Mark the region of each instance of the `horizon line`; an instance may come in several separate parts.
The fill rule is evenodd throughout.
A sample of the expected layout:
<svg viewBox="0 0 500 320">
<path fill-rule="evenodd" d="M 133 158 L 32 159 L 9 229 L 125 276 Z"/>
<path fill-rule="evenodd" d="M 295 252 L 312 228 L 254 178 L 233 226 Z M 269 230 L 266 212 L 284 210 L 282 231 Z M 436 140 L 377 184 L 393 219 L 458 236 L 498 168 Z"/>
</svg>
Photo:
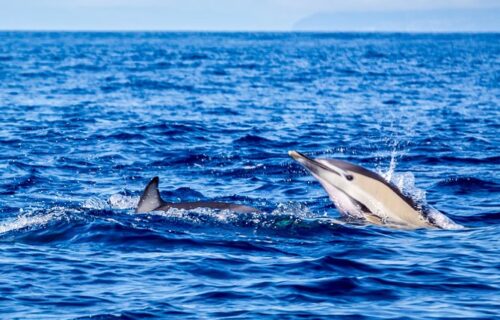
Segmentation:
<svg viewBox="0 0 500 320">
<path fill-rule="evenodd" d="M 496 31 L 492 30 L 437 30 L 434 31 L 430 30 L 320 30 L 293 30 L 271 29 L 267 30 L 251 29 L 219 30 L 177 29 L 4 29 L 0 28 L 0 32 L 34 32 L 47 33 L 52 32 L 75 33 L 111 33 L 115 32 L 130 33 L 146 33 L 150 32 L 179 33 L 368 33 L 394 33 L 417 34 L 485 34 L 500 33 L 500 30 Z"/>
</svg>

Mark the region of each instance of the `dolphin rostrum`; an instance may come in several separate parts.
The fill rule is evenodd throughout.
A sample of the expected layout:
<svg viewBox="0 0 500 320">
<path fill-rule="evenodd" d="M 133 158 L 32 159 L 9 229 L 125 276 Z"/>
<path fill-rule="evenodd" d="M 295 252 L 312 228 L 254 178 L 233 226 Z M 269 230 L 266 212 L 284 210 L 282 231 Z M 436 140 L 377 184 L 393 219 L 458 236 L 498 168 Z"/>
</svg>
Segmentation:
<svg viewBox="0 0 500 320">
<path fill-rule="evenodd" d="M 307 169 L 322 185 L 337 208 L 342 214 L 364 220 L 376 224 L 383 224 L 406 228 L 441 227 L 439 222 L 444 222 L 450 224 L 455 224 L 436 210 L 430 214 L 409 197 L 405 195 L 395 186 L 388 182 L 378 174 L 362 167 L 348 162 L 334 159 L 312 159 L 296 151 L 289 151 L 289 155 Z"/>
<path fill-rule="evenodd" d="M 148 184 L 140 198 L 138 205 L 135 211 L 137 213 L 143 213 L 153 211 L 167 211 L 171 208 L 188 210 L 192 210 L 198 208 L 209 208 L 221 210 L 228 210 L 240 213 L 260 212 L 258 209 L 243 205 L 220 202 L 188 202 L 178 203 L 166 202 L 162 200 L 158 187 L 159 181 L 159 177 L 154 177 Z"/>
</svg>

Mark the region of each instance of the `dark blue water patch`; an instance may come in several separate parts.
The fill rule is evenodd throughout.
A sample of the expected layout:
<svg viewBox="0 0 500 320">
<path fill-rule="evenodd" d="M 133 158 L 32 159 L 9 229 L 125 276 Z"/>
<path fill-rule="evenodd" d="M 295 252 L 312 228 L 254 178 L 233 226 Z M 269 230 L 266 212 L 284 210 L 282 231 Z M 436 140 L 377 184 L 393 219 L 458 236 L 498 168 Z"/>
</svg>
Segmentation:
<svg viewBox="0 0 500 320">
<path fill-rule="evenodd" d="M 93 89 L 90 90 L 85 88 L 81 88 L 75 87 L 77 88 L 72 88 L 63 90 L 59 89 L 59 88 L 53 91 L 52 92 L 52 93 L 57 94 L 79 95 L 89 95 L 94 94 L 97 92 Z"/>
<path fill-rule="evenodd" d="M 29 71 L 27 72 L 21 72 L 20 75 L 27 78 L 40 78 L 44 79 L 49 78 L 53 78 L 64 75 L 61 73 L 50 71 L 39 71 L 37 72 Z"/>
<path fill-rule="evenodd" d="M 211 70 L 209 70 L 205 71 L 209 74 L 215 75 L 218 76 L 228 76 L 229 74 L 228 70 L 227 72 L 223 67 L 217 67 L 215 68 Z"/>
<path fill-rule="evenodd" d="M 396 105 L 400 103 L 398 100 L 392 99 L 387 100 L 383 101 L 384 104 L 389 105 Z"/>
<path fill-rule="evenodd" d="M 179 318 L 190 319 L 195 317 L 195 313 L 181 311 L 181 308 L 177 307 L 165 302 L 163 302 L 154 308 L 148 308 L 145 310 L 141 310 L 133 311 L 133 310 L 109 313 L 99 314 L 89 316 L 74 318 L 81 320 L 99 320 L 116 319 L 125 320 L 148 319 L 154 319 L 160 317 L 173 318 Z"/>
<path fill-rule="evenodd" d="M 493 181 L 486 181 L 478 178 L 465 176 L 452 176 L 438 183 L 437 186 L 440 189 L 447 189 L 456 194 L 462 195 L 470 193 L 481 192 L 491 192 L 495 193 L 500 192 L 500 185 Z"/>
<path fill-rule="evenodd" d="M 366 58 L 373 59 L 377 59 L 386 58 L 387 56 L 387 55 L 381 52 L 379 52 L 373 49 L 370 48 L 365 52 L 364 57 Z"/>
<path fill-rule="evenodd" d="M 143 131 L 145 130 L 150 131 L 153 133 L 171 136 L 179 134 L 185 134 L 188 132 L 191 134 L 197 132 L 202 132 L 209 133 L 204 123 L 200 121 L 184 121 L 182 122 L 163 122 L 147 124 L 143 124 L 137 128 L 138 130 Z M 158 108 L 162 108 L 159 105 Z"/>
<path fill-rule="evenodd" d="M 95 64 L 81 63 L 77 63 L 75 64 L 63 66 L 59 69 L 64 70 L 71 70 L 79 72 L 83 71 L 94 72 L 106 71 L 106 66 L 102 64 Z"/>
<path fill-rule="evenodd" d="M 478 212 L 474 213 L 467 217 L 457 217 L 456 220 L 462 223 L 467 222 L 469 222 L 471 225 L 475 223 L 479 223 L 482 225 L 495 225 L 499 223 L 500 221 L 500 211 L 493 211 L 491 212 Z M 498 207 L 498 204 L 495 206 Z"/>
<path fill-rule="evenodd" d="M 202 193 L 199 192 L 188 187 L 181 187 L 171 191 L 163 191 L 162 194 L 162 198 L 167 199 L 173 198 L 191 200 L 198 200 L 205 199 L 205 198 Z"/>
<path fill-rule="evenodd" d="M 194 60 L 205 60 L 210 58 L 210 56 L 204 53 L 188 52 L 190 53 L 186 53 L 181 56 L 181 60 L 185 61 Z"/>
<path fill-rule="evenodd" d="M 234 141 L 234 143 L 239 144 L 241 144 L 246 145 L 244 144 L 253 145 L 260 145 L 265 144 L 270 142 L 270 140 L 256 135 L 246 135 Z"/>
<path fill-rule="evenodd" d="M 28 188 L 36 184 L 38 180 L 40 180 L 37 176 L 37 171 L 36 169 L 32 169 L 27 175 L 22 176 L 22 175 L 11 181 L 3 186 L 3 191 L 1 188 L 0 194 L 7 195 L 12 195 L 16 194 L 17 191 Z"/>
<path fill-rule="evenodd" d="M 499 306 L 494 297 L 499 288 L 498 273 L 499 178 L 498 173 L 498 34 L 256 33 L 91 33 L 3 32 L 0 53 L 0 152 L 0 274 L 0 311 L 5 318 L 140 319 L 144 318 L 327 319 L 334 317 L 350 319 L 423 318 L 495 318 Z M 458 230 L 396 230 L 343 219 L 319 183 L 287 155 L 287 150 L 298 150 L 311 156 L 348 160 L 383 174 L 421 203 L 438 208 L 465 228 Z M 153 176 L 159 176 L 161 196 L 167 201 L 217 201 L 240 203 L 260 209 L 259 213 L 245 214 L 208 210 L 133 213 L 141 192 Z"/>
<path fill-rule="evenodd" d="M 376 274 L 381 272 L 381 270 L 366 264 L 346 259 L 334 257 L 329 255 L 326 255 L 319 258 L 308 261 L 302 261 L 295 264 L 287 263 L 289 264 L 276 264 L 272 267 L 286 269 L 288 270 L 283 272 L 291 273 L 307 270 L 309 271 L 313 270 L 318 273 L 318 275 L 328 276 L 332 274 L 342 274 L 347 275 L 363 273 L 368 274 Z"/>
<path fill-rule="evenodd" d="M 156 81 L 148 79 L 140 78 L 130 78 L 129 81 L 129 85 L 132 89 L 149 90 L 167 90 L 184 91 L 184 90 L 189 92 L 194 90 L 194 87 L 190 85 L 184 85 L 172 82 L 166 81 Z"/>
<path fill-rule="evenodd" d="M 10 55 L 0 55 L 0 61 L 10 61 L 14 60 L 14 57 Z"/>
<path fill-rule="evenodd" d="M 156 161 L 151 163 L 152 166 L 163 166 L 167 167 L 176 165 L 187 166 L 193 165 L 195 164 L 213 160 L 214 159 L 205 154 L 198 154 L 192 153 L 194 154 L 187 154 L 183 156 L 179 157 L 179 156 L 174 154 L 161 160 Z"/>
<path fill-rule="evenodd" d="M 281 287 L 285 287 L 296 292 L 314 296 L 325 296 L 334 298 L 339 297 L 345 298 L 352 297 L 352 302 L 358 302 L 364 299 L 375 299 L 373 298 L 384 300 L 393 300 L 398 298 L 396 294 L 390 290 L 384 289 L 377 289 L 373 290 L 362 289 L 362 285 L 360 281 L 351 277 L 337 277 L 337 278 L 314 281 L 306 283 L 293 283 L 280 285 Z"/>
<path fill-rule="evenodd" d="M 445 155 L 438 157 L 434 157 L 426 155 L 413 155 L 407 157 L 412 159 L 410 160 L 416 161 L 420 160 L 424 164 L 432 165 L 436 165 L 443 161 L 446 161 L 446 163 L 454 164 L 477 165 L 496 165 L 500 162 L 500 157 L 496 156 L 488 157 L 478 157 L 480 158 L 472 157 L 458 157 Z"/>
<path fill-rule="evenodd" d="M 123 131 L 117 131 L 107 135 L 96 135 L 92 137 L 93 139 L 97 140 L 101 140 L 103 141 L 112 139 L 119 140 L 127 141 L 140 140 L 144 140 L 145 138 L 146 137 L 142 134 L 138 133 L 130 133 Z"/>
</svg>

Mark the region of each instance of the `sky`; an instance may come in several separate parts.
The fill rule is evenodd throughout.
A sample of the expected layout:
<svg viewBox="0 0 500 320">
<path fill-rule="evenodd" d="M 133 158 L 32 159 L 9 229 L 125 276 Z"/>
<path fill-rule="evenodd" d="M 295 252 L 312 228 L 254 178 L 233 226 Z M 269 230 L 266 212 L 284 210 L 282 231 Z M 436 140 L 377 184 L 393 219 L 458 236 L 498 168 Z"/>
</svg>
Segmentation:
<svg viewBox="0 0 500 320">
<path fill-rule="evenodd" d="M 500 0 L 309 0 L 0 0 L 0 30 L 154 30 L 177 31 L 191 30 L 202 31 L 429 31 L 445 32 L 468 31 L 489 31 L 500 32 Z"/>
</svg>

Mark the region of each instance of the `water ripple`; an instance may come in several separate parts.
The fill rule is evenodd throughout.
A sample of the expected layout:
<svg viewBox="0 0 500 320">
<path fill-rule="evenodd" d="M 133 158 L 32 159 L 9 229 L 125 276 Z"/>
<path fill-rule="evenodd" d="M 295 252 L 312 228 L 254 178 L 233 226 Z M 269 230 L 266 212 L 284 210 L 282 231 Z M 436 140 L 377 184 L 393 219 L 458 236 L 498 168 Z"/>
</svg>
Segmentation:
<svg viewBox="0 0 500 320">
<path fill-rule="evenodd" d="M 327 319 L 334 317 L 355 319 L 496 318 L 499 309 L 498 240 L 500 216 L 498 163 L 499 34 L 428 34 L 146 33 L 67 33 L 1 32 L 0 61 L 0 269 L 0 313 L 6 318 L 140 319 L 144 318 Z M 337 158 L 358 163 L 382 174 L 415 200 L 443 212 L 465 228 L 454 230 L 395 230 L 342 220 L 321 186 L 287 156 L 288 149 L 296 149 L 313 156 Z M 154 176 L 161 176 L 161 196 L 168 201 L 217 201 L 236 202 L 259 208 L 262 212 L 246 214 L 205 209 L 133 213 L 145 184 Z"/>
</svg>

